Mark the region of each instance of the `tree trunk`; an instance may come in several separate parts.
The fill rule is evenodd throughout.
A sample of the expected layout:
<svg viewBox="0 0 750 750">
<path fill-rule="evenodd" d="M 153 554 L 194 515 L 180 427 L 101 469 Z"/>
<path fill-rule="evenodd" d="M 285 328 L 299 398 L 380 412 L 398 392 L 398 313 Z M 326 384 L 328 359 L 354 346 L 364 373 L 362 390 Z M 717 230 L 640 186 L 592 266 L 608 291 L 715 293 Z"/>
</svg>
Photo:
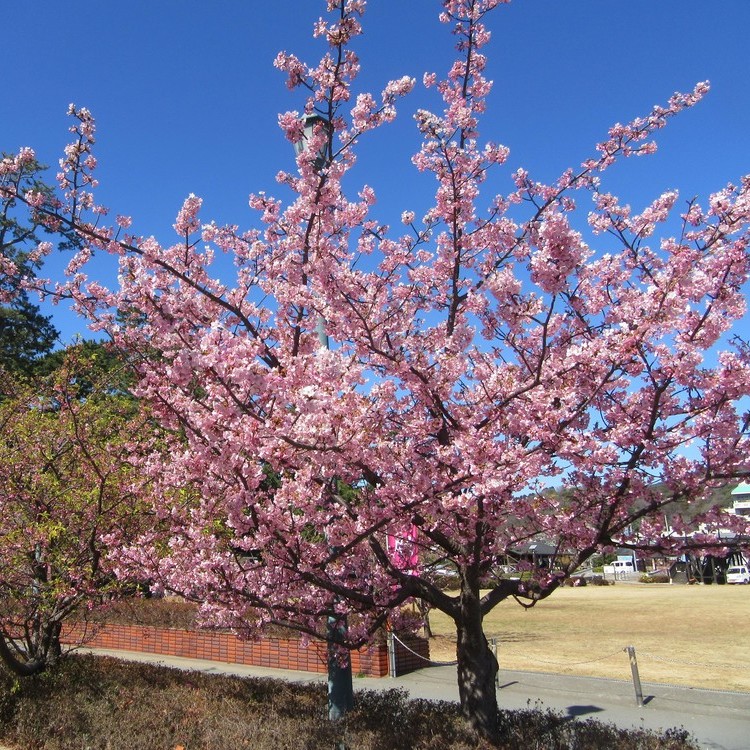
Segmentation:
<svg viewBox="0 0 750 750">
<path fill-rule="evenodd" d="M 328 715 L 330 721 L 338 721 L 354 707 L 354 701 L 351 661 L 350 651 L 336 645 L 336 640 L 345 638 L 347 627 L 346 619 L 330 617 L 328 621 Z"/>
<path fill-rule="evenodd" d="M 429 616 L 431 608 L 430 604 L 420 599 L 418 599 L 416 605 L 418 610 L 423 620 L 424 637 L 430 639 L 434 637 Z"/>
<path fill-rule="evenodd" d="M 18 658 L 8 643 L 4 635 L 0 633 L 0 658 L 7 668 L 14 674 L 20 677 L 29 677 L 40 673 L 45 670 L 47 663 L 45 658 L 39 659 L 25 660 Z"/>
<path fill-rule="evenodd" d="M 21 677 L 33 676 L 42 672 L 48 667 L 52 666 L 58 662 L 62 655 L 62 650 L 60 639 L 62 624 L 58 622 L 51 622 L 37 628 L 31 643 L 26 647 L 30 650 L 24 655 L 13 647 L 13 641 L 5 633 L 0 633 L 0 659 L 12 673 Z"/>
<path fill-rule="evenodd" d="M 457 636 L 458 685 L 462 713 L 472 728 L 485 738 L 491 741 L 496 740 L 498 733 L 498 707 L 496 689 L 497 661 L 483 632 L 478 592 L 462 592 L 460 612 L 456 620 Z"/>
</svg>

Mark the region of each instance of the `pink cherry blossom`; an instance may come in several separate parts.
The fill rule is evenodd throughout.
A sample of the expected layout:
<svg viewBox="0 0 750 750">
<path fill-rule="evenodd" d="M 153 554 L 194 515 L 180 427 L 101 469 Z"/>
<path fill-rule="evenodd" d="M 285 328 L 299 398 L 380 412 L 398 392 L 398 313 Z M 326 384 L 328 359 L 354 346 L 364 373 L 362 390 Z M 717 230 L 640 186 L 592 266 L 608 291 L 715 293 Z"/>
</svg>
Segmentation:
<svg viewBox="0 0 750 750">
<path fill-rule="evenodd" d="M 202 200 L 191 193 L 185 200 L 181 209 L 173 226 L 177 234 L 181 236 L 188 236 L 198 231 L 200 224 L 198 217 L 198 213 L 202 204 Z"/>
</svg>

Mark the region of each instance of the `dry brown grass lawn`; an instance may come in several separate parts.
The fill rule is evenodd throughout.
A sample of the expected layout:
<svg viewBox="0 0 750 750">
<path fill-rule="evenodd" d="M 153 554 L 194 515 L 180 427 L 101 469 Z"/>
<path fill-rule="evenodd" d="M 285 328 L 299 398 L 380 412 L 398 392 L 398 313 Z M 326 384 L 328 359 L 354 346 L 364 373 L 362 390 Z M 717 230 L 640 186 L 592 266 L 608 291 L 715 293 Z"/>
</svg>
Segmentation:
<svg viewBox="0 0 750 750">
<path fill-rule="evenodd" d="M 630 679 L 630 665 L 624 647 L 635 646 L 642 681 L 750 692 L 750 638 L 747 633 L 750 614 L 750 586 L 694 586 L 659 584 L 621 584 L 605 587 L 563 588 L 530 610 L 524 610 L 511 599 L 496 607 L 485 620 L 485 634 L 498 639 L 500 668 L 578 675 Z M 436 637 L 431 643 L 432 658 L 455 659 L 455 633 L 450 620 L 443 613 L 431 612 L 430 621 Z"/>
</svg>

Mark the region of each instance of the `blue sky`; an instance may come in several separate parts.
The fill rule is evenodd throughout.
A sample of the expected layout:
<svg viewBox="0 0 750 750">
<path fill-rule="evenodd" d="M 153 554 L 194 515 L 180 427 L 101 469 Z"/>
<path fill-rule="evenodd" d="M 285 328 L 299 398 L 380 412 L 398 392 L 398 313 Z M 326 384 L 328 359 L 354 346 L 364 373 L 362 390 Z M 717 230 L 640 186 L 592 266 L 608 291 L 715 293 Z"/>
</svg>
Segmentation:
<svg viewBox="0 0 750 750">
<path fill-rule="evenodd" d="M 4 95 L 0 103 L 0 150 L 32 145 L 41 160 L 54 165 L 69 135 L 65 112 L 69 101 L 89 108 L 98 120 L 99 198 L 115 212 L 134 216 L 134 231 L 172 242 L 171 223 L 185 196 L 192 192 L 204 198 L 203 219 L 257 226 L 257 217 L 247 206 L 248 193 L 262 190 L 283 195 L 273 179 L 280 168 L 293 168 L 293 154 L 275 123 L 279 112 L 303 107 L 302 93 L 289 91 L 272 62 L 279 49 L 293 52 L 312 65 L 323 49 L 310 33 L 314 20 L 324 12 L 324 0 L 277 0 L 272 3 L 243 0 L 140 0 L 93 2 L 37 0 L 8 3 L 3 10 Z M 611 124 L 643 114 L 678 90 L 689 90 L 698 80 L 711 80 L 711 95 L 660 134 L 657 156 L 628 163 L 610 175 L 608 186 L 637 208 L 667 189 L 679 188 L 682 197 L 704 196 L 750 171 L 750 92 L 746 40 L 750 22 L 749 0 L 517 0 L 492 14 L 488 75 L 495 83 L 481 137 L 510 146 L 509 171 L 523 165 L 538 179 L 549 179 L 591 155 Z M 440 3 L 435 0 L 370 0 L 363 38 L 355 46 L 362 60 L 361 90 L 381 91 L 388 79 L 430 70 L 443 75 L 453 58 L 453 38 L 437 19 Z M 416 107 L 440 107 L 421 87 L 400 106 L 398 121 L 364 142 L 352 184 L 372 184 L 380 199 L 374 215 L 383 223 L 397 224 L 401 211 L 426 207 L 433 186 L 409 164 L 419 142 L 411 115 Z M 57 310 L 55 318 L 65 340 L 84 328 L 81 323 Z"/>
</svg>

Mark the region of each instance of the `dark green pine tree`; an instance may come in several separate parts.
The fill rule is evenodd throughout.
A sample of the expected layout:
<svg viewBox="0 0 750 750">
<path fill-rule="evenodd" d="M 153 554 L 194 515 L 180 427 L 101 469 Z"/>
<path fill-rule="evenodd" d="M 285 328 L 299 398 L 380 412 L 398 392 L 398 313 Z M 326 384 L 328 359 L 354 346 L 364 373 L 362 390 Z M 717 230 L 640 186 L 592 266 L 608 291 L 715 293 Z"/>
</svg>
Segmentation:
<svg viewBox="0 0 750 750">
<path fill-rule="evenodd" d="M 27 377 L 34 375 L 42 364 L 45 356 L 52 350 L 59 334 L 48 317 L 41 314 L 38 306 L 31 303 L 24 292 L 7 305 L 0 306 L 0 366 L 9 372 L 23 375 Z"/>
<path fill-rule="evenodd" d="M 45 230 L 39 215 L 32 214 L 27 223 L 22 223 L 17 219 L 15 200 L 6 197 L 0 204 L 0 255 L 14 264 L 16 270 L 10 271 L 6 265 L 0 273 L 0 298 L 3 302 L 0 306 L 0 366 L 10 373 L 28 377 L 35 374 L 46 356 L 51 352 L 58 338 L 58 332 L 49 318 L 41 313 L 39 306 L 32 302 L 26 290 L 20 287 L 19 280 L 23 277 L 34 277 L 39 265 L 28 256 L 38 243 L 41 235 Z M 40 175 L 45 168 L 34 160 L 23 164 L 19 169 L 2 175 L 2 187 L 20 193 L 30 190 L 40 191 L 52 199 L 51 190 L 42 182 Z"/>
</svg>

